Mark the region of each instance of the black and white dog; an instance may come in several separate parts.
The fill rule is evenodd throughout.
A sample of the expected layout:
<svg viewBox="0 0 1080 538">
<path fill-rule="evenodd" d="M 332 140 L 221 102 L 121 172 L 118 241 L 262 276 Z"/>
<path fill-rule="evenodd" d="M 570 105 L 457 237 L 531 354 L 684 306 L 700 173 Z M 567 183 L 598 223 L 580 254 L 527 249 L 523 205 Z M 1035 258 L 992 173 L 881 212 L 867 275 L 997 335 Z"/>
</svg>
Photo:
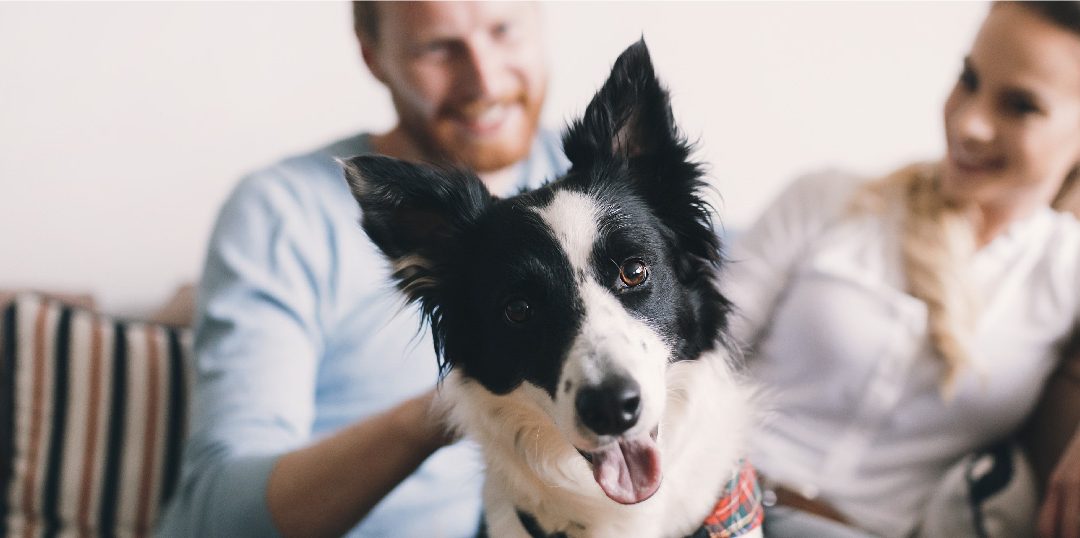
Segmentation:
<svg viewBox="0 0 1080 538">
<path fill-rule="evenodd" d="M 452 424 L 480 444 L 488 467 L 484 492 L 487 529 L 492 537 L 660 537 L 753 535 L 760 533 L 761 510 L 753 474 L 742 460 L 743 437 L 749 421 L 748 392 L 732 371 L 723 333 L 729 306 L 715 282 L 721 258 L 708 207 L 698 193 L 704 185 L 700 166 L 689 159 L 690 148 L 674 127 L 668 95 L 656 78 L 645 43 L 639 41 L 618 57 L 609 79 L 564 137 L 564 149 L 573 166 L 567 174 L 542 188 L 507 199 L 494 199 L 473 174 L 429 168 L 383 157 L 363 156 L 344 162 L 347 178 L 361 207 L 364 230 L 392 263 L 398 289 L 418 304 L 429 321 L 446 376 L 442 388 Z"/>
</svg>

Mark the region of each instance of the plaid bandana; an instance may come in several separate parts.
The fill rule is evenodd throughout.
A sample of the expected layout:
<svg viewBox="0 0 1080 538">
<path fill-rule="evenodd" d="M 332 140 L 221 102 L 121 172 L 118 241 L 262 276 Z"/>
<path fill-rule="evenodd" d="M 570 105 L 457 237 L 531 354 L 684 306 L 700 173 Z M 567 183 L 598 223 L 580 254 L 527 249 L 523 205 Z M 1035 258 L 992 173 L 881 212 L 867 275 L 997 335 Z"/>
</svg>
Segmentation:
<svg viewBox="0 0 1080 538">
<path fill-rule="evenodd" d="M 762 503 L 762 493 L 757 481 L 755 471 L 749 462 L 744 459 L 738 471 L 725 487 L 724 494 L 715 506 L 712 513 L 705 521 L 701 528 L 687 538 L 730 538 L 743 535 L 762 526 L 764 514 Z"/>
</svg>

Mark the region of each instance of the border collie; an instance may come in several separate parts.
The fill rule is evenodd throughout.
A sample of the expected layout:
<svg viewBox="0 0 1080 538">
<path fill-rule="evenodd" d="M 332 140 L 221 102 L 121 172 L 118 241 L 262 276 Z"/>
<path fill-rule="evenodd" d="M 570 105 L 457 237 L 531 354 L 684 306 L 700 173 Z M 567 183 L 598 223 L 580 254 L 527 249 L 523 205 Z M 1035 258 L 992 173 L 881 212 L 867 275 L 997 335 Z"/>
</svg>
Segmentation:
<svg viewBox="0 0 1080 538">
<path fill-rule="evenodd" d="M 749 416 L 748 391 L 734 374 L 724 335 L 729 304 L 715 284 L 722 256 L 707 206 L 698 191 L 704 187 L 701 166 L 689 159 L 690 147 L 674 126 L 667 92 L 657 80 L 645 43 L 639 40 L 618 57 L 609 78 L 562 140 L 572 167 L 566 175 L 536 190 L 505 199 L 494 198 L 471 172 L 436 169 L 379 156 L 359 156 L 344 162 L 348 181 L 361 208 L 363 229 L 392 263 L 396 285 L 410 301 L 417 303 L 431 326 L 444 376 L 442 390 L 451 423 L 480 444 L 486 464 L 484 495 L 486 527 L 492 537 L 710 537 L 760 534 L 760 495 L 752 472 L 741 457 Z"/>
</svg>

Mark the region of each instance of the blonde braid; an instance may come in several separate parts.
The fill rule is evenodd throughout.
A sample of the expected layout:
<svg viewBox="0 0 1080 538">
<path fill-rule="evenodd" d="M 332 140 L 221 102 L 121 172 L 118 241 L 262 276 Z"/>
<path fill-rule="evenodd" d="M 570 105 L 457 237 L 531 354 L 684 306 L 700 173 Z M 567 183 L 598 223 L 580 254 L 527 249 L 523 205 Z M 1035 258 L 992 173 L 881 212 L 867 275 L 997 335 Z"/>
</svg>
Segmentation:
<svg viewBox="0 0 1080 538">
<path fill-rule="evenodd" d="M 939 167 L 931 164 L 914 164 L 901 169 L 878 181 L 868 184 L 856 202 L 858 207 L 875 207 L 883 209 L 897 203 L 904 209 L 900 246 L 903 268 L 909 293 L 926 304 L 929 341 L 945 365 L 940 387 L 945 397 L 950 399 L 957 374 L 970 363 L 968 345 L 976 314 L 973 295 L 968 284 L 969 264 L 976 247 L 973 222 L 960 208 L 946 202 L 940 191 Z M 866 200 L 874 200 L 873 205 L 867 206 Z"/>
<path fill-rule="evenodd" d="M 1052 202 L 1051 207 L 1057 211 L 1066 212 L 1070 212 L 1074 215 L 1080 218 L 1080 187 L 1078 187 L 1080 175 L 1080 168 L 1074 167 L 1067 175 L 1061 187 Z"/>
</svg>

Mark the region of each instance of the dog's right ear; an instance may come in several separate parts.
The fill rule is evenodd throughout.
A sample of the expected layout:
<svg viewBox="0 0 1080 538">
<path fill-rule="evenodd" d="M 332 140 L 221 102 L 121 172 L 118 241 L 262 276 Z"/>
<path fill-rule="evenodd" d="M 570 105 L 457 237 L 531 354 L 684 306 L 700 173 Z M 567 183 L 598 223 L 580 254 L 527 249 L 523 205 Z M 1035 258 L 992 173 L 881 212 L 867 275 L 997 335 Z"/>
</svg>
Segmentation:
<svg viewBox="0 0 1080 538">
<path fill-rule="evenodd" d="M 382 156 L 364 155 L 341 161 L 347 181 L 361 209 L 361 223 L 364 231 L 393 264 L 394 276 L 398 286 L 410 299 L 430 303 L 437 296 L 439 266 L 445 264 L 454 250 L 458 234 L 476 220 L 492 202 L 492 197 L 479 179 L 473 174 L 458 170 L 443 170 Z M 434 305 L 424 304 L 425 311 Z"/>
<path fill-rule="evenodd" d="M 590 102 L 581 118 L 570 125 L 563 139 L 564 151 L 574 167 L 587 168 L 598 158 L 624 158 L 628 160 L 648 159 L 675 154 L 676 159 L 682 152 L 682 140 L 676 129 L 671 111 L 669 95 L 657 78 L 648 49 L 643 39 L 628 47 L 616 60 L 606 81 Z"/>
</svg>

